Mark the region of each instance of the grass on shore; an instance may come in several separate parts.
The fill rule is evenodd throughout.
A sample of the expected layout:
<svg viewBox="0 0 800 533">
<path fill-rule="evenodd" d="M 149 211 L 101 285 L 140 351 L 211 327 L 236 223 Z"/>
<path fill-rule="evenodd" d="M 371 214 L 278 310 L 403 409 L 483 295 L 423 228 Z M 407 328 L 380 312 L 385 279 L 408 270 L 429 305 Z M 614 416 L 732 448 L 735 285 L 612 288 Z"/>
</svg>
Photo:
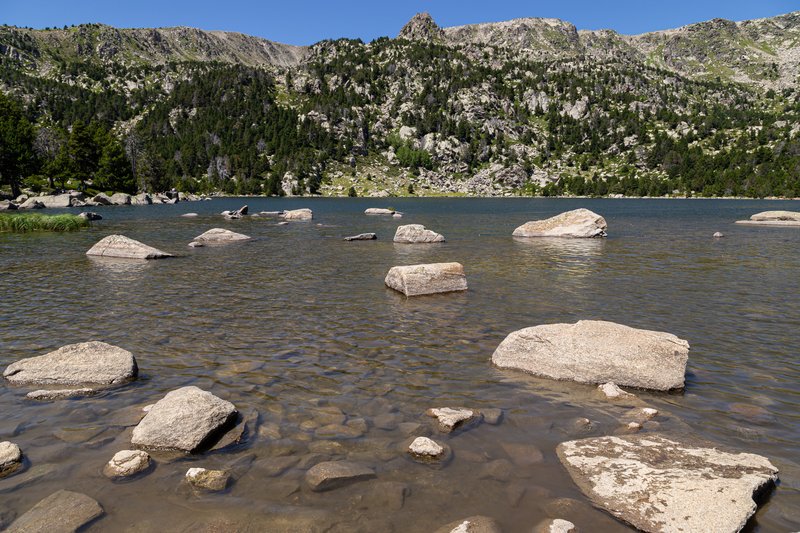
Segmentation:
<svg viewBox="0 0 800 533">
<path fill-rule="evenodd" d="M 89 226 L 89 221 L 79 216 L 70 214 L 46 215 L 35 213 L 0 213 L 0 232 L 6 232 L 23 233 L 37 231 L 54 231 L 58 232 L 73 231 Z"/>
</svg>

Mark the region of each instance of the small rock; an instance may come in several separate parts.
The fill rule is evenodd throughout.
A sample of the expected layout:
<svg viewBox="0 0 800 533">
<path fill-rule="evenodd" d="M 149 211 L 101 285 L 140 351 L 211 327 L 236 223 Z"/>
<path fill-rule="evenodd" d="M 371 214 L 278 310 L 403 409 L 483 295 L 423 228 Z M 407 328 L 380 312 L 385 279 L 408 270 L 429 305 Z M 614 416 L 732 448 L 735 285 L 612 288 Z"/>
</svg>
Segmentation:
<svg viewBox="0 0 800 533">
<path fill-rule="evenodd" d="M 194 248 L 200 247 L 204 247 L 206 245 L 201 242 L 193 241 L 189 243 L 188 246 Z"/>
<path fill-rule="evenodd" d="M 86 525 L 104 514 L 103 509 L 97 501 L 83 494 L 64 490 L 59 490 L 42 500 L 15 521 L 6 531 L 12 533 L 44 532 L 61 533 L 73 532 Z"/>
<path fill-rule="evenodd" d="M 393 218 L 402 218 L 404 214 L 400 213 L 397 212 L 392 215 Z"/>
<path fill-rule="evenodd" d="M 417 437 L 408 447 L 408 451 L 413 457 L 428 460 L 441 458 L 445 452 L 445 448 L 434 441 L 426 437 Z"/>
<path fill-rule="evenodd" d="M 319 492 L 333 489 L 356 482 L 374 478 L 375 474 L 374 470 L 366 466 L 348 461 L 327 461 L 319 463 L 314 466 L 306 473 L 305 480 L 312 491 Z"/>
<path fill-rule="evenodd" d="M 230 477 L 227 472 L 218 470 L 210 470 L 203 468 L 190 468 L 187 472 L 185 476 L 190 485 L 196 488 L 211 491 L 223 491 L 227 486 Z"/>
<path fill-rule="evenodd" d="M 598 390 L 606 396 L 606 398 L 612 399 L 629 398 L 636 396 L 624 391 L 618 387 L 614 382 L 610 382 L 598 386 Z"/>
<path fill-rule="evenodd" d="M 453 408 L 446 407 L 442 408 L 432 408 L 427 410 L 426 413 L 429 416 L 437 419 L 439 430 L 446 433 L 450 433 L 459 427 L 473 423 L 480 419 L 480 413 L 471 409 L 461 408 Z"/>
<path fill-rule="evenodd" d="M 550 519 L 552 520 L 547 520 L 537 525 L 534 530 L 534 533 L 576 533 L 579 531 L 573 523 L 562 519 Z"/>
<path fill-rule="evenodd" d="M 498 425 L 502 421 L 503 415 L 503 410 L 498 408 L 489 408 L 487 409 L 481 409 L 481 413 L 483 417 L 484 422 L 491 425 Z"/>
<path fill-rule="evenodd" d="M 502 442 L 502 447 L 517 467 L 526 467 L 543 462 L 543 455 L 540 449 L 536 446 L 531 444 Z"/>
<path fill-rule="evenodd" d="M 103 472 L 108 478 L 121 478 L 133 476 L 149 468 L 150 464 L 150 456 L 146 452 L 138 450 L 123 450 L 116 453 L 106 465 Z"/>
<path fill-rule="evenodd" d="M 372 240 L 376 240 L 377 238 L 376 233 L 361 233 L 361 234 L 350 236 L 344 238 L 345 241 Z"/>
<path fill-rule="evenodd" d="M 102 216 L 97 213 L 91 212 L 81 212 L 78 216 L 87 220 L 94 221 L 103 219 L 102 218 Z"/>
<path fill-rule="evenodd" d="M 714 238 L 723 238 L 724 236 L 725 235 L 721 232 L 715 232 L 713 235 Z"/>
<path fill-rule="evenodd" d="M 8 441 L 0 442 L 0 478 L 6 477 L 18 469 L 22 464 L 22 453 L 18 445 Z"/>
<path fill-rule="evenodd" d="M 289 223 L 285 221 L 280 221 L 282 222 L 278 222 L 276 225 L 280 226 L 284 226 L 289 224 Z"/>
<path fill-rule="evenodd" d="M 86 253 L 87 256 L 109 257 L 131 259 L 153 259 L 174 257 L 172 255 L 122 235 L 109 235 L 99 241 L 90 249 Z"/>
<path fill-rule="evenodd" d="M 195 217 L 199 216 L 198 213 L 190 212 L 191 213 L 186 213 L 181 215 L 181 217 L 185 217 L 187 218 L 191 217 Z"/>
<path fill-rule="evenodd" d="M 395 243 L 415 244 L 424 243 L 440 243 L 445 242 L 445 238 L 440 234 L 427 229 L 422 225 L 416 224 L 399 226 L 393 239 Z"/>
<path fill-rule="evenodd" d="M 477 515 L 452 522 L 436 530 L 435 533 L 501 533 L 501 529 L 495 520 L 485 516 Z"/>
</svg>

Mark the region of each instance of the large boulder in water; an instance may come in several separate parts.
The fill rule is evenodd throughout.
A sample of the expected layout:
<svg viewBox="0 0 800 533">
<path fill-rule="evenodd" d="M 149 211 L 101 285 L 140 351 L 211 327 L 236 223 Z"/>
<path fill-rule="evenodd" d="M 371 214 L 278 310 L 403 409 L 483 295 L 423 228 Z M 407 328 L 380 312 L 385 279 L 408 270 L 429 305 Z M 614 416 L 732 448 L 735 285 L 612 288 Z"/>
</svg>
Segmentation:
<svg viewBox="0 0 800 533">
<path fill-rule="evenodd" d="M 424 264 L 391 267 L 385 279 L 385 285 L 408 296 L 414 296 L 467 290 L 467 282 L 463 267 L 459 262 Z"/>
<path fill-rule="evenodd" d="M 131 352 L 104 342 L 94 341 L 64 346 L 44 355 L 20 360 L 8 366 L 2 375 L 12 383 L 22 385 L 109 385 L 122 383 L 135 379 L 138 373 L 137 363 Z"/>
<path fill-rule="evenodd" d="M 214 245 L 225 244 L 250 240 L 249 236 L 220 228 L 213 228 L 198 236 L 191 242 L 206 245 Z"/>
<path fill-rule="evenodd" d="M 238 413 L 233 404 L 195 386 L 188 386 L 170 392 L 155 404 L 134 429 L 131 441 L 134 446 L 152 449 L 175 450 L 187 452 L 195 452 L 212 445 L 220 437 L 235 423 Z"/>
<path fill-rule="evenodd" d="M 132 259 L 155 259 L 172 257 L 172 255 L 155 248 L 121 235 L 110 235 L 97 242 L 91 249 L 86 252 L 86 255 L 91 256 L 108 257 Z"/>
<path fill-rule="evenodd" d="M 411 244 L 422 243 L 438 243 L 445 242 L 445 238 L 440 234 L 425 228 L 425 226 L 418 224 L 401 225 L 397 229 L 394 238 L 394 242 Z"/>
<path fill-rule="evenodd" d="M 288 210 L 284 211 L 280 216 L 287 220 L 313 220 L 313 213 L 311 209 L 305 208 L 300 208 L 302 209 Z"/>
<path fill-rule="evenodd" d="M 668 333 L 638 329 L 606 321 L 583 320 L 573 324 L 557 324 L 541 325 L 512 332 L 498 347 L 492 357 L 492 362 L 499 367 L 523 370 L 535 375 L 554 379 L 596 384 L 613 382 L 619 385 L 658 390 L 683 389 L 689 346 L 688 342 Z"/>
<path fill-rule="evenodd" d="M 558 457 L 578 487 L 598 506 L 616 517 L 640 530 L 650 532 L 674 531 L 693 532 L 739 532 L 758 507 L 752 497 L 777 481 L 777 469 L 764 457 L 755 454 L 725 452 L 715 444 L 688 442 L 656 434 L 599 437 L 561 443 L 557 448 Z"/>
<path fill-rule="evenodd" d="M 394 215 L 395 211 L 390 209 L 382 208 L 367 208 L 364 213 L 367 215 Z"/>
<path fill-rule="evenodd" d="M 736 224 L 756 225 L 779 226 L 800 226 L 800 212 L 782 211 L 766 211 L 752 215 L 749 220 L 737 221 Z"/>
<path fill-rule="evenodd" d="M 581 238 L 606 237 L 607 223 L 603 217 L 585 208 L 574 210 L 565 212 L 550 218 L 542 220 L 530 221 L 515 229 L 513 233 L 514 237 L 548 237 Z"/>
<path fill-rule="evenodd" d="M 11 524 L 6 533 L 30 533 L 37 532 L 60 533 L 71 533 L 77 531 L 83 527 L 104 514 L 104 510 L 96 500 L 84 494 L 63 490 L 59 490 L 42 500 Z"/>
</svg>

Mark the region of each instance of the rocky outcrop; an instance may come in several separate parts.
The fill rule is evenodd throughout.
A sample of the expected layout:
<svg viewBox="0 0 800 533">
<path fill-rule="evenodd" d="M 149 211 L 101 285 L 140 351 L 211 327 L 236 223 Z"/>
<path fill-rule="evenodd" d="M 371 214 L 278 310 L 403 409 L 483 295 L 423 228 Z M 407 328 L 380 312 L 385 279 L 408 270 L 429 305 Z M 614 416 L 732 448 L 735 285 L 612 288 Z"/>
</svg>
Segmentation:
<svg viewBox="0 0 800 533">
<path fill-rule="evenodd" d="M 581 238 L 606 237 L 607 223 L 603 217 L 587 209 L 582 208 L 569 211 L 547 219 L 527 222 L 514 230 L 513 237 L 548 237 Z"/>
<path fill-rule="evenodd" d="M 210 470 L 203 468 L 190 468 L 185 475 L 187 481 L 192 487 L 208 491 L 217 492 L 225 490 L 228 484 L 231 475 L 225 471 L 217 470 Z"/>
<path fill-rule="evenodd" d="M 0 478 L 6 477 L 14 472 L 21 467 L 23 458 L 22 453 L 18 445 L 9 441 L 0 442 Z"/>
<path fill-rule="evenodd" d="M 361 234 L 350 236 L 344 238 L 345 241 L 350 241 L 371 240 L 376 240 L 377 238 L 376 233 L 361 233 Z"/>
<path fill-rule="evenodd" d="M 122 383 L 135 379 L 138 373 L 137 363 L 133 355 L 127 350 L 99 341 L 93 341 L 64 346 L 52 352 L 41 356 L 23 359 L 8 366 L 2 375 L 10 382 L 19 385 L 110 385 Z"/>
<path fill-rule="evenodd" d="M 86 252 L 87 256 L 107 257 L 131 259 L 155 259 L 172 257 L 172 255 L 122 235 L 110 235 L 102 239 Z"/>
<path fill-rule="evenodd" d="M 146 452 L 139 450 L 123 450 L 116 453 L 112 458 L 105 466 L 103 472 L 105 476 L 113 479 L 130 477 L 140 473 L 148 469 L 151 463 L 150 456 Z"/>
<path fill-rule="evenodd" d="M 313 219 L 313 213 L 311 209 L 305 208 L 300 208 L 302 209 L 288 210 L 284 211 L 281 215 L 285 220 L 289 220 L 304 221 Z"/>
<path fill-rule="evenodd" d="M 313 491 L 318 492 L 335 489 L 349 484 L 374 478 L 376 477 L 373 469 L 363 465 L 349 461 L 328 461 L 319 463 L 307 471 L 305 480 L 309 488 Z"/>
<path fill-rule="evenodd" d="M 495 520 L 485 516 L 478 515 L 454 521 L 436 530 L 435 533 L 501 533 L 501 529 Z"/>
<path fill-rule="evenodd" d="M 42 500 L 11 524 L 6 533 L 28 533 L 37 532 L 60 533 L 73 533 L 104 514 L 103 509 L 97 501 L 84 494 L 63 490 L 59 490 Z"/>
<path fill-rule="evenodd" d="M 187 386 L 168 393 L 152 407 L 138 425 L 134 428 L 131 441 L 135 446 L 151 449 L 176 450 L 187 452 L 196 452 L 212 445 L 226 430 L 231 428 L 235 422 L 238 413 L 234 405 L 194 386 Z"/>
<path fill-rule="evenodd" d="M 0 211 L 12 210 L 16 210 L 20 207 L 17 204 L 11 201 L 7 200 L 0 200 Z"/>
<path fill-rule="evenodd" d="M 777 479 L 777 469 L 764 457 L 752 454 L 722 451 L 716 444 L 691 442 L 655 434 L 592 438 L 562 443 L 557 448 L 558 457 L 576 484 L 593 503 L 619 519 L 643 531 L 652 532 L 672 531 L 695 532 L 739 532 L 757 509 L 753 497 L 772 485 Z"/>
<path fill-rule="evenodd" d="M 554 324 L 531 327 L 513 332 L 498 346 L 492 357 L 492 362 L 499 367 L 522 370 L 535 375 L 553 379 L 598 384 L 612 382 L 621 385 L 646 389 L 667 390 L 683 388 L 689 348 L 688 342 L 668 333 L 638 329 L 610 322 L 588 320 L 570 324 Z"/>
<path fill-rule="evenodd" d="M 766 211 L 752 215 L 749 220 L 736 221 L 737 224 L 752 225 L 779 226 L 800 226 L 800 212 L 782 211 Z"/>
<path fill-rule="evenodd" d="M 445 36 L 444 32 L 434 21 L 428 12 L 416 13 L 403 27 L 398 35 L 398 39 L 402 39 L 425 42 L 440 42 L 444 40 Z"/>
<path fill-rule="evenodd" d="M 220 228 L 213 228 L 194 238 L 193 243 L 198 243 L 204 245 L 218 245 L 251 240 L 249 236 Z"/>
<path fill-rule="evenodd" d="M 427 229 L 421 224 L 400 225 L 397 229 L 393 240 L 397 243 L 413 244 L 426 243 L 440 243 L 445 242 L 445 238 L 440 234 Z"/>
<path fill-rule="evenodd" d="M 452 262 L 448 263 L 423 264 L 392 267 L 387 274 L 385 281 L 386 286 L 402 293 L 409 297 L 423 295 L 467 290 L 467 282 L 463 267 L 460 263 Z"/>
</svg>

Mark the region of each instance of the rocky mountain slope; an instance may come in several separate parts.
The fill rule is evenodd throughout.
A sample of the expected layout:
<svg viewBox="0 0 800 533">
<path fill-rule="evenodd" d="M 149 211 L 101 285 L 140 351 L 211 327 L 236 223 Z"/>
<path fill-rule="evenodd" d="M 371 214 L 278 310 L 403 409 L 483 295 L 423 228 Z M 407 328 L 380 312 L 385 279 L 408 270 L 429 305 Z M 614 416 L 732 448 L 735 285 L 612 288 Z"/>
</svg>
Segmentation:
<svg viewBox="0 0 800 533">
<path fill-rule="evenodd" d="M 0 26 L 0 89 L 25 102 L 31 119 L 52 141 L 40 157 L 52 157 L 76 121 L 103 123 L 125 141 L 142 188 L 177 186 L 190 193 L 218 189 L 242 193 L 397 195 L 414 194 L 583 194 L 800 196 L 800 12 L 769 19 L 739 22 L 716 20 L 672 30 L 627 37 L 610 30 L 578 31 L 572 24 L 554 19 L 522 19 L 441 29 L 426 13 L 413 17 L 395 39 L 322 41 L 310 47 L 293 47 L 239 34 L 180 28 L 122 30 L 94 24 L 59 30 L 31 30 Z"/>
</svg>

